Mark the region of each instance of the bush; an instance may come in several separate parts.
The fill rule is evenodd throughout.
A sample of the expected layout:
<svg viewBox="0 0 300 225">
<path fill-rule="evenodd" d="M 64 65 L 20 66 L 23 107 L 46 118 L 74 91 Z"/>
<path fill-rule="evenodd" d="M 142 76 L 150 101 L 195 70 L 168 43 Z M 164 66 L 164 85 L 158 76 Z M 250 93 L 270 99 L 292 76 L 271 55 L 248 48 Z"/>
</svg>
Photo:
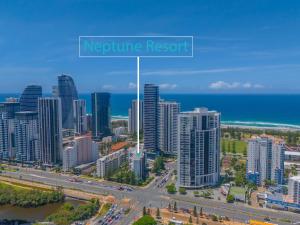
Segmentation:
<svg viewBox="0 0 300 225">
<path fill-rule="evenodd" d="M 175 194 L 176 192 L 176 188 L 174 183 L 171 184 L 166 186 L 167 190 L 168 193 L 171 194 Z"/>
<path fill-rule="evenodd" d="M 226 200 L 228 203 L 233 203 L 235 199 L 234 195 L 230 194 L 228 194 Z"/>
<path fill-rule="evenodd" d="M 179 189 L 179 193 L 182 194 L 186 194 L 186 189 L 184 187 L 180 187 Z"/>
<path fill-rule="evenodd" d="M 42 206 L 43 205 L 50 203 L 63 202 L 64 200 L 64 195 L 61 189 L 54 190 L 50 191 L 44 191 L 33 189 L 31 190 L 15 187 L 11 185 L 0 183 L 0 205 L 8 204 L 20 207 L 25 207 L 25 208 Z"/>
<path fill-rule="evenodd" d="M 98 199 L 92 199 L 88 204 L 77 206 L 79 207 L 74 208 L 71 204 L 67 203 L 62 206 L 59 211 L 47 217 L 46 221 L 53 222 L 57 225 L 67 225 L 73 223 L 74 221 L 85 220 L 90 218 L 98 212 L 100 204 Z"/>
</svg>

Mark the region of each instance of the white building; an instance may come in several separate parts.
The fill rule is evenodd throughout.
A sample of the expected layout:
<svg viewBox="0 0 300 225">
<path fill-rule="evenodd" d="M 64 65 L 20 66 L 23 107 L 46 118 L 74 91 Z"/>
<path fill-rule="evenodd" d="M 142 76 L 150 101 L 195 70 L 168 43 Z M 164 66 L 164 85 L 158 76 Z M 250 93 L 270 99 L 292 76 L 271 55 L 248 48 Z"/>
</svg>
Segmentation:
<svg viewBox="0 0 300 225">
<path fill-rule="evenodd" d="M 128 150 L 126 149 L 121 149 L 110 154 L 102 157 L 97 160 L 96 168 L 97 170 L 97 176 L 103 178 L 108 176 L 112 174 L 118 169 L 125 163 L 128 162 Z"/>
<path fill-rule="evenodd" d="M 289 178 L 288 187 L 288 195 L 291 196 L 294 203 L 300 204 L 300 176 L 293 176 L 295 177 L 291 177 Z"/>
<path fill-rule="evenodd" d="M 177 146 L 178 130 L 178 123 L 177 118 L 178 120 L 178 115 L 180 112 L 180 104 L 176 102 L 169 102 L 161 101 L 159 104 L 159 147 L 162 152 L 169 154 L 176 154 L 177 150 Z"/>
<path fill-rule="evenodd" d="M 248 142 L 247 165 L 247 172 L 255 173 L 259 173 L 259 183 L 262 184 L 266 180 L 274 180 L 276 183 L 281 184 L 283 183 L 284 167 L 284 154 L 285 146 L 284 142 L 279 142 L 267 137 L 256 137 L 249 140 Z"/>
<path fill-rule="evenodd" d="M 200 188 L 204 186 L 216 185 L 218 183 L 220 174 L 220 113 L 213 111 L 209 111 L 205 108 L 197 108 L 193 111 L 180 113 L 178 117 L 178 148 L 177 152 L 178 156 L 178 184 L 180 187 L 193 188 Z"/>
<path fill-rule="evenodd" d="M 64 171 L 68 171 L 69 170 L 73 167 L 83 164 L 94 162 L 99 158 L 99 144 L 96 142 L 92 141 L 92 140 L 91 136 L 87 135 L 83 136 L 76 137 L 68 143 L 63 152 L 63 165 Z"/>
<path fill-rule="evenodd" d="M 133 100 L 131 104 L 131 108 L 129 108 L 128 113 L 129 118 L 128 119 L 128 133 L 133 134 L 137 132 L 137 100 Z M 143 120 L 144 112 L 143 114 L 144 108 L 143 101 L 139 101 L 139 129 L 142 130 L 143 130 Z"/>
<path fill-rule="evenodd" d="M 68 171 L 73 168 L 77 165 L 77 148 L 74 146 L 68 146 L 64 149 L 63 154 L 63 170 L 64 172 Z"/>
<path fill-rule="evenodd" d="M 38 134 L 38 113 L 36 112 L 28 111 L 24 111 L 22 112 L 18 112 L 14 115 L 16 115 L 15 120 L 15 131 L 16 153 L 16 159 L 21 162 L 28 162 L 39 161 L 40 159 L 40 150 Z"/>
</svg>

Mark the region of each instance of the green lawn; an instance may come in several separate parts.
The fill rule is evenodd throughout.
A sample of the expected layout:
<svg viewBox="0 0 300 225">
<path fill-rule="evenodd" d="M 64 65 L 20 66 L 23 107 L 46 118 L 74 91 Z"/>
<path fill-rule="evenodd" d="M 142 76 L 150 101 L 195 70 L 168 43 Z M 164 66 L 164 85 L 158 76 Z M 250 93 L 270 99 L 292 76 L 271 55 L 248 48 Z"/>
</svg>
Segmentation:
<svg viewBox="0 0 300 225">
<path fill-rule="evenodd" d="M 241 141 L 232 139 L 224 139 L 223 137 L 221 145 L 222 152 L 224 147 L 225 148 L 225 152 L 229 153 L 233 153 L 234 149 L 234 144 L 235 142 L 235 147 L 236 153 L 243 154 L 247 149 L 247 143 L 245 141 Z"/>
<path fill-rule="evenodd" d="M 233 196 L 240 195 L 245 195 L 246 191 L 246 189 L 242 187 L 238 187 L 234 186 L 230 188 L 230 194 L 235 195 Z"/>
</svg>

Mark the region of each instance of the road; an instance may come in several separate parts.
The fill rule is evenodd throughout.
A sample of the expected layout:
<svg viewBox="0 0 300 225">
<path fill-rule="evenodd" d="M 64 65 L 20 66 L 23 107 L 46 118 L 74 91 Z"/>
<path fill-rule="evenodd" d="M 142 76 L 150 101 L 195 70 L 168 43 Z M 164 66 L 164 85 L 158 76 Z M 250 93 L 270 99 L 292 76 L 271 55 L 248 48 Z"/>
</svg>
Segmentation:
<svg viewBox="0 0 300 225">
<path fill-rule="evenodd" d="M 203 207 L 204 213 L 214 214 L 222 216 L 226 216 L 235 221 L 245 222 L 251 219 L 263 220 L 265 217 L 269 217 L 275 223 L 284 225 L 289 223 L 279 222 L 280 218 L 290 219 L 292 222 L 296 222 L 300 221 L 300 215 L 298 214 L 284 211 L 278 211 L 259 208 L 253 208 L 249 206 L 240 204 L 228 204 L 215 200 L 199 198 L 195 198 L 183 195 L 171 195 L 166 193 L 164 188 L 154 185 L 150 185 L 146 188 L 139 188 L 135 187 L 133 191 L 119 190 L 122 185 L 117 184 L 105 181 L 101 182 L 94 181 L 83 178 L 78 178 L 79 183 L 70 181 L 70 176 L 37 170 L 21 168 L 18 172 L 13 172 L 6 171 L 3 175 L 19 179 L 47 184 L 53 186 L 61 186 L 65 188 L 76 189 L 91 193 L 108 195 L 109 194 L 114 196 L 119 200 L 126 198 L 132 199 L 133 209 L 122 221 L 122 224 L 129 224 L 142 213 L 143 206 L 150 207 L 167 207 L 169 203 L 177 202 L 177 208 L 187 208 L 191 209 L 196 205 L 198 208 Z"/>
</svg>

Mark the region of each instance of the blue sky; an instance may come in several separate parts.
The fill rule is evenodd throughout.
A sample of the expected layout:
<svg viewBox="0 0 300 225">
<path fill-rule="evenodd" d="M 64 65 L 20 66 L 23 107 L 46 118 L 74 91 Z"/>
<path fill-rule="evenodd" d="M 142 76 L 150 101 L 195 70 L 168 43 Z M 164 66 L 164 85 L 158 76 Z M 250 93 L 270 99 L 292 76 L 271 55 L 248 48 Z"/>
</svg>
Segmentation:
<svg viewBox="0 0 300 225">
<path fill-rule="evenodd" d="M 0 92 L 5 93 L 21 92 L 27 84 L 41 84 L 46 92 L 50 92 L 51 86 L 56 84 L 56 77 L 63 72 L 72 75 L 77 85 L 79 92 L 86 93 L 93 91 L 134 92 L 136 80 L 136 63 L 135 59 L 114 58 L 104 59 L 78 58 L 78 35 L 194 35 L 194 58 L 166 59 L 141 59 L 141 83 L 150 82 L 160 84 L 162 92 L 191 93 L 300 93 L 300 1 L 254 0 L 249 1 L 239 0 L 159 1 L 118 1 L 114 0 L 100 1 L 90 0 L 58 1 L 13 1 L 5 0 L 0 2 L 0 77 L 1 75 Z"/>
</svg>

